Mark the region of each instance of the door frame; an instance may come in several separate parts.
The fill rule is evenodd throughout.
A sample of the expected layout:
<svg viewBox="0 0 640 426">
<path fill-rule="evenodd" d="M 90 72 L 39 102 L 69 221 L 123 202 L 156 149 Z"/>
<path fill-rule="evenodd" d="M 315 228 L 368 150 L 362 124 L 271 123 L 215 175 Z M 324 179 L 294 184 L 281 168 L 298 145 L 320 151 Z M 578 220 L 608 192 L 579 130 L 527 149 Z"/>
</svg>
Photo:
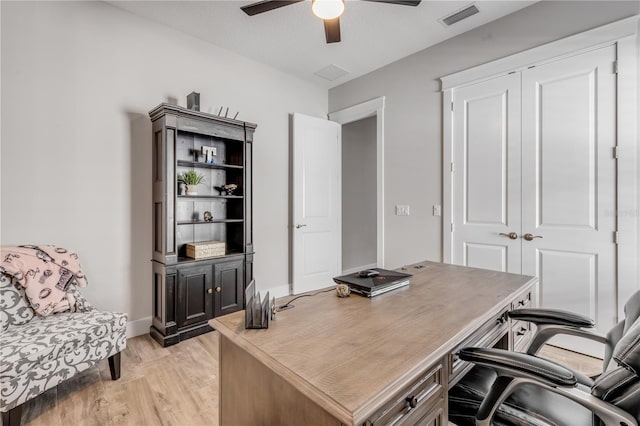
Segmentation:
<svg viewBox="0 0 640 426">
<path fill-rule="evenodd" d="M 328 114 L 328 119 L 343 125 L 366 118 L 372 117 L 376 116 L 376 193 L 377 217 L 376 221 L 377 225 L 377 267 L 384 268 L 384 158 L 384 119 L 385 97 L 381 96 Z M 341 186 L 342 178 L 342 172 L 339 168 L 339 181 Z M 342 218 L 340 214 L 340 228 L 341 230 Z M 342 139 L 340 139 L 340 150 L 342 145 Z"/>
<path fill-rule="evenodd" d="M 639 288 L 640 267 L 637 263 L 640 241 L 638 232 L 640 187 L 637 182 L 640 163 L 640 152 L 636 147 L 638 132 L 638 75 L 640 50 L 638 36 L 640 21 L 640 14 L 572 36 L 456 73 L 441 77 L 443 123 L 443 261 L 449 264 L 452 260 L 452 235 L 455 230 L 452 215 L 453 203 L 453 181 L 452 174 L 454 170 L 452 128 L 453 90 L 457 88 L 542 64 L 562 59 L 606 46 L 615 45 L 617 49 L 617 120 L 616 127 L 618 138 L 616 156 L 618 160 L 616 172 L 617 184 L 617 213 L 617 230 L 618 239 L 617 252 L 617 310 L 619 318 L 624 317 L 623 307 L 631 294 Z"/>
</svg>

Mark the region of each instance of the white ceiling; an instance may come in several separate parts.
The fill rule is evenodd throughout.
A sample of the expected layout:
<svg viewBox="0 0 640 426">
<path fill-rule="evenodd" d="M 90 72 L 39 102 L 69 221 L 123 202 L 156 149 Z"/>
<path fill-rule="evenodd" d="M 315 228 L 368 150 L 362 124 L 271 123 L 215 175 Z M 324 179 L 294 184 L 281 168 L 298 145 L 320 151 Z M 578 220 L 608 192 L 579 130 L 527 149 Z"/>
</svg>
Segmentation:
<svg viewBox="0 0 640 426">
<path fill-rule="evenodd" d="M 417 7 L 351 0 L 346 1 L 345 11 L 341 18 L 341 43 L 325 44 L 323 21 L 313 15 L 309 0 L 253 16 L 246 15 L 240 7 L 256 1 L 225 0 L 205 1 L 112 1 L 107 2 L 142 17 L 152 20 L 268 65 L 323 87 L 331 88 L 416 52 L 535 3 L 535 1 L 475 1 L 481 12 L 447 28 L 437 20 L 475 2 L 472 1 L 435 1 L 425 0 Z M 313 73 L 332 64 L 344 68 L 348 74 L 333 81 L 327 81 Z"/>
</svg>

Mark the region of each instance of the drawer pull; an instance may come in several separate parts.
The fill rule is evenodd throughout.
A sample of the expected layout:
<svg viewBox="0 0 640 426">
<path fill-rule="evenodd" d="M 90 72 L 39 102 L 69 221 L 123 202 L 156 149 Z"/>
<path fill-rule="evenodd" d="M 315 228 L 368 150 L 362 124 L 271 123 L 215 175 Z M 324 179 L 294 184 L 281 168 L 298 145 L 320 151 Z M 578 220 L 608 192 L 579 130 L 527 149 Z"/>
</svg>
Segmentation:
<svg viewBox="0 0 640 426">
<path fill-rule="evenodd" d="M 415 396 L 410 396 L 406 398 L 406 400 L 408 408 L 412 409 L 416 407 L 418 403 L 418 398 Z"/>
<path fill-rule="evenodd" d="M 520 300 L 518 303 L 519 306 L 523 306 L 525 305 L 525 301 L 524 300 Z"/>
<path fill-rule="evenodd" d="M 528 329 L 526 327 L 522 327 L 515 333 L 519 336 L 521 336 L 527 333 Z"/>
<path fill-rule="evenodd" d="M 497 317 L 496 323 L 499 325 L 501 325 L 505 323 L 506 321 L 506 319 L 502 316 L 498 318 Z"/>
</svg>

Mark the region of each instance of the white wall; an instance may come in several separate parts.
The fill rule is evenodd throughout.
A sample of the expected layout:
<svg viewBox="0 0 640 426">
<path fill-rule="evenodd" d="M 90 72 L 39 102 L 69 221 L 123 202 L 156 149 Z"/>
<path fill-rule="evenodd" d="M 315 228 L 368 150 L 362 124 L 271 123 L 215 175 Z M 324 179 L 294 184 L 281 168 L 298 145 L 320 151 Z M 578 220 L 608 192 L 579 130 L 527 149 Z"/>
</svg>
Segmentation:
<svg viewBox="0 0 640 426">
<path fill-rule="evenodd" d="M 148 332 L 151 303 L 151 129 L 147 111 L 170 98 L 178 99 L 178 104 L 186 107 L 186 95 L 192 91 L 201 92 L 201 111 L 226 105 L 233 114 L 240 109 L 239 119 L 258 123 L 254 146 L 254 211 L 255 274 L 259 288 L 288 287 L 288 214 L 289 161 L 288 114 L 294 112 L 323 117 L 327 112 L 327 92 L 268 67 L 167 28 L 142 19 L 101 2 L 0 2 L 1 6 L 1 112 L 1 243 L 5 245 L 30 243 L 53 244 L 77 249 L 90 282 L 84 293 L 98 308 L 127 312 L 135 335 Z"/>
<path fill-rule="evenodd" d="M 640 13 L 640 3 L 604 1 L 568 2 L 547 1 L 538 3 L 495 21 L 429 48 L 330 90 L 329 95 L 329 111 L 336 111 L 379 96 L 385 96 L 385 258 L 386 266 L 391 268 L 426 259 L 442 261 L 442 218 L 432 216 L 432 205 L 442 203 L 442 111 L 439 77 L 487 62 L 623 18 Z M 410 204 L 412 216 L 402 217 L 393 215 L 395 204 Z"/>
</svg>

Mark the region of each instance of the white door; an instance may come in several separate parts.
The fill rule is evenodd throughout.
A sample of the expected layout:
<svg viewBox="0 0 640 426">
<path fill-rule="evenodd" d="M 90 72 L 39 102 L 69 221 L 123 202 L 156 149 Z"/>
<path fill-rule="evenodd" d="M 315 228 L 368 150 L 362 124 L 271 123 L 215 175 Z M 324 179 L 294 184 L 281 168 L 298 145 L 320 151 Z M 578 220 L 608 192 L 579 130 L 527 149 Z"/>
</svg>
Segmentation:
<svg viewBox="0 0 640 426">
<path fill-rule="evenodd" d="M 522 239 L 522 274 L 539 276 L 541 306 L 581 313 L 595 319 L 600 332 L 607 332 L 616 322 L 616 246 L 614 242 L 616 197 L 616 161 L 612 152 L 616 142 L 616 78 L 612 66 L 616 58 L 615 47 L 611 46 L 523 71 L 523 211 L 522 234 L 533 234 L 534 240 Z"/>
<path fill-rule="evenodd" d="M 603 48 L 494 79 L 454 90 L 453 133 L 453 210 L 452 258 L 454 263 L 536 276 L 540 279 L 540 306 L 578 312 L 595 319 L 600 332 L 606 332 L 616 321 L 617 306 L 616 247 L 614 242 L 616 199 L 616 164 L 613 148 L 616 144 L 616 78 L 613 65 L 616 58 L 615 46 Z M 601 347 L 569 338 L 552 342 L 583 352 L 602 355 Z M 518 233 L 517 240 L 504 240 L 501 234 Z"/>
<path fill-rule="evenodd" d="M 293 221 L 292 225 L 293 239 L 293 293 L 296 294 L 334 285 L 332 279 L 341 272 L 340 205 L 339 171 L 341 166 L 340 145 L 340 125 L 335 122 L 295 113 L 293 117 Z"/>
<path fill-rule="evenodd" d="M 520 74 L 511 74 L 455 90 L 453 94 L 454 109 L 453 114 L 454 126 L 452 130 L 454 147 L 453 157 L 455 169 L 453 173 L 453 221 L 455 228 L 453 235 L 453 263 L 469 266 L 508 272 L 520 273 L 521 245 L 519 237 L 521 217 L 520 204 L 520 114 L 521 103 L 520 92 Z"/>
</svg>

